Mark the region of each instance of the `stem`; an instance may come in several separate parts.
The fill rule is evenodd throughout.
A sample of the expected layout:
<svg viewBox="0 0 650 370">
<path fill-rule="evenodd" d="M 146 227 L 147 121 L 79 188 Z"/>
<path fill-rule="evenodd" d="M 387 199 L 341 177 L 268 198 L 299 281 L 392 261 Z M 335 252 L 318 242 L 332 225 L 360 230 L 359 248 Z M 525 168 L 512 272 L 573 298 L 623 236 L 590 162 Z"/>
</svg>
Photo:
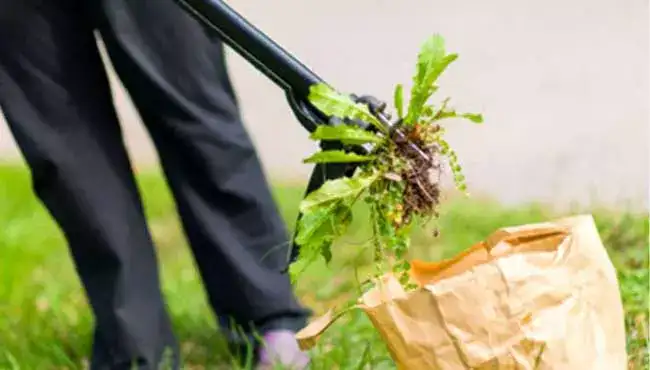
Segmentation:
<svg viewBox="0 0 650 370">
<path fill-rule="evenodd" d="M 376 204 L 372 204 L 370 208 L 371 208 L 371 214 L 373 230 L 373 236 L 375 245 L 374 252 L 374 259 L 377 264 L 380 261 L 382 256 L 382 250 L 381 246 L 380 237 L 379 238 L 380 233 L 378 223 L 378 213 Z"/>
</svg>

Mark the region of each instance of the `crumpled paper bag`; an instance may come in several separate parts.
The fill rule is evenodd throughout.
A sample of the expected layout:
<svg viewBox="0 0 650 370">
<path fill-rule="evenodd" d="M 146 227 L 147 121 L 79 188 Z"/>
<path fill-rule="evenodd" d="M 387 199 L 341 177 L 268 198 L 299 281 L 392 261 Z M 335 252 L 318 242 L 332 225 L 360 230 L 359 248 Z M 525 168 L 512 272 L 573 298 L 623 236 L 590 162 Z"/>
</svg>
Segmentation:
<svg viewBox="0 0 650 370">
<path fill-rule="evenodd" d="M 479 243 L 452 259 L 436 263 L 412 261 L 411 277 L 420 286 L 416 291 L 405 292 L 394 276 L 387 275 L 360 299 L 357 307 L 365 312 L 385 342 L 398 368 L 412 370 L 437 369 L 485 369 L 622 370 L 627 367 L 624 315 L 616 273 L 600 238 L 592 216 L 583 215 L 546 223 L 532 224 L 499 229 L 483 242 Z M 296 335 L 303 350 L 311 348 L 320 336 L 343 312 L 336 315 L 331 311 L 309 324 Z"/>
</svg>

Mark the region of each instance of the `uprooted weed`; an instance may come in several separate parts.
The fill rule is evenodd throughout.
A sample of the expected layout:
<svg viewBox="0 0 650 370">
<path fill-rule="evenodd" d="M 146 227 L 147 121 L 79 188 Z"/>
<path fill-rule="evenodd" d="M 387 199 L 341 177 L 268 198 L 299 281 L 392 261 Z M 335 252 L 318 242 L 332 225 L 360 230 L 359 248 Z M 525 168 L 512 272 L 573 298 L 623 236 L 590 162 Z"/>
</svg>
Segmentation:
<svg viewBox="0 0 650 370">
<path fill-rule="evenodd" d="M 402 85 L 397 85 L 394 98 L 397 122 L 391 127 L 365 104 L 355 101 L 348 95 L 342 94 L 323 84 L 312 86 L 309 98 L 310 102 L 328 116 L 342 119 L 345 124 L 320 126 L 311 136 L 312 140 L 340 142 L 344 149 L 324 149 L 304 161 L 323 165 L 348 163 L 358 167 L 352 176 L 327 181 L 318 189 L 308 195 L 300 205 L 302 216 L 297 226 L 296 242 L 301 248 L 299 261 L 302 268 L 322 255 L 328 263 L 332 258 L 331 244 L 345 233 L 351 223 L 351 210 L 357 200 L 362 199 L 368 204 L 373 237 L 367 245 L 373 248 L 378 275 L 390 269 L 401 274 L 403 281 L 407 280 L 409 236 L 414 225 L 423 225 L 439 214 L 441 177 L 443 158 L 448 163 L 458 189 L 465 192 L 466 186 L 457 157 L 443 137 L 445 131 L 439 121 L 448 118 L 464 118 L 476 123 L 482 123 L 482 115 L 457 112 L 448 106 L 448 98 L 438 105 L 430 104 L 429 99 L 439 89 L 435 82 L 457 55 L 446 53 L 443 38 L 434 36 L 424 43 L 420 51 L 407 109 L 403 110 L 404 100 Z M 370 144 L 373 149 L 361 154 L 353 148 Z M 362 129 L 353 122 L 366 122 L 373 130 Z"/>
</svg>

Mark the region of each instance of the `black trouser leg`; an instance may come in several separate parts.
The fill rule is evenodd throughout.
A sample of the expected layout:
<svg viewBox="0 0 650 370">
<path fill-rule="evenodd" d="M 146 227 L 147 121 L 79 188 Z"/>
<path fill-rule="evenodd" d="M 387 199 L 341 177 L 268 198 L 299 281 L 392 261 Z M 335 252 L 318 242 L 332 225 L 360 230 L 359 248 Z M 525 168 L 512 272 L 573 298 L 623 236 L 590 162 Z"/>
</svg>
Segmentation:
<svg viewBox="0 0 650 370">
<path fill-rule="evenodd" d="M 161 297 L 155 256 L 152 244 L 112 103 L 108 83 L 93 36 L 93 29 L 79 2 L 67 0 L 0 0 L 0 93 L 0 103 L 17 142 L 31 169 L 34 190 L 59 224 L 66 237 L 80 277 L 84 285 L 96 319 L 96 330 L 92 363 L 92 369 L 131 369 L 130 364 L 135 361 L 140 369 L 155 369 L 165 347 L 175 347 L 167 313 Z M 18 10 L 12 14 L 3 13 L 12 6 Z"/>
<path fill-rule="evenodd" d="M 288 240 L 284 225 L 274 203 L 253 145 L 240 119 L 236 100 L 227 74 L 222 44 L 207 32 L 172 0 L 104 0 L 100 30 L 114 65 L 144 119 L 159 152 L 164 171 L 170 183 L 183 224 L 205 284 L 212 305 L 217 314 L 232 316 L 238 324 L 245 326 L 252 324 L 261 329 L 276 328 L 299 329 L 305 322 L 306 311 L 299 305 L 292 292 L 289 277 L 281 272 L 288 258 Z"/>
</svg>

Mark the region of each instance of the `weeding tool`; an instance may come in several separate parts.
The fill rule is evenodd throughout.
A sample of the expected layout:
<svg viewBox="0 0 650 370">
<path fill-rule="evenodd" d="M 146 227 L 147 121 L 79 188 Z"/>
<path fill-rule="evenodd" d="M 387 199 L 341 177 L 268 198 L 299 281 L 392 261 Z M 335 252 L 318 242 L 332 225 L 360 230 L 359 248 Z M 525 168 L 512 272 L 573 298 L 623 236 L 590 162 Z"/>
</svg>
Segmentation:
<svg viewBox="0 0 650 370">
<path fill-rule="evenodd" d="M 327 116 L 311 104 L 308 99 L 311 86 L 326 82 L 224 2 L 219 0 L 176 0 L 179 4 L 208 28 L 217 33 L 222 41 L 229 46 L 285 91 L 288 103 L 299 122 L 309 132 L 313 132 L 318 125 L 325 124 L 335 125 L 343 123 L 339 119 Z M 325 181 L 352 175 L 358 165 L 353 163 L 336 163 L 332 164 L 318 164 L 314 167 L 307 186 L 306 195 L 319 188 Z M 408 142 L 407 138 L 399 129 L 399 122 L 391 121 L 390 115 L 385 112 L 386 104 L 371 96 L 362 96 L 350 95 L 356 102 L 366 104 L 373 115 L 386 126 L 390 133 Z M 342 142 L 323 141 L 320 146 L 324 149 L 343 148 Z M 349 149 L 366 153 L 372 150 L 372 145 L 356 146 Z M 299 248 L 294 243 L 291 253 L 289 264 L 294 261 L 298 254 Z M 424 158 L 428 158 L 417 145 L 410 143 L 411 147 Z M 365 122 L 355 121 L 353 123 L 369 130 L 373 127 Z"/>
</svg>

